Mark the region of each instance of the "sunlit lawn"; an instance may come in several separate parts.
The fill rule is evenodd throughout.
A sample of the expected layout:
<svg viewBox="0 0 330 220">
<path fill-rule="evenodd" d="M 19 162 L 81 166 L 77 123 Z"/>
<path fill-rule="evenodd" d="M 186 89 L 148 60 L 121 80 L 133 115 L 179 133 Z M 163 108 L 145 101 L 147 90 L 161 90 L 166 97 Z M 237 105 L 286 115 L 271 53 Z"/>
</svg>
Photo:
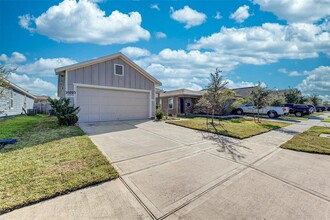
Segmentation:
<svg viewBox="0 0 330 220">
<path fill-rule="evenodd" d="M 259 124 L 252 119 L 246 119 L 242 118 L 222 120 L 219 122 L 216 118 L 215 123 L 215 128 L 210 124 L 206 124 L 206 118 L 196 117 L 197 118 L 188 119 L 173 121 L 168 121 L 167 123 L 185 127 L 197 130 L 210 132 L 219 134 L 227 136 L 241 139 L 249 137 L 289 125 L 289 123 L 279 122 L 275 121 L 263 120 Z M 219 124 L 220 122 L 224 126 L 220 126 Z M 209 122 L 211 121 L 209 118 Z"/>
<path fill-rule="evenodd" d="M 75 126 L 69 127 L 61 127 L 57 125 L 57 119 L 53 117 L 39 115 L 35 116 L 21 116 L 0 120 L 0 139 L 11 138 L 17 138 L 18 142 L 12 145 L 6 145 L 0 152 L 0 213 L 2 213 L 35 202 L 62 194 L 93 184 L 116 178 L 118 175 L 116 171 L 109 163 L 105 157 L 84 133 L 80 128 Z"/>
<path fill-rule="evenodd" d="M 315 153 L 330 154 L 330 138 L 324 137 L 320 137 L 320 134 L 330 134 L 330 127 L 315 126 L 302 133 L 295 136 L 280 147 L 294 150 L 301 151 Z"/>
</svg>

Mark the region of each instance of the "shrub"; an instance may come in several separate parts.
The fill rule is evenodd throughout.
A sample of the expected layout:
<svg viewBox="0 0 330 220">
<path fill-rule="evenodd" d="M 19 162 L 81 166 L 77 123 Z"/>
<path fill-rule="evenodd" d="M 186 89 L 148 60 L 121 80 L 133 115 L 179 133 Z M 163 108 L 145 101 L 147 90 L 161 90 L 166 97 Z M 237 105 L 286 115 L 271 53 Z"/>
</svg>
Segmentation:
<svg viewBox="0 0 330 220">
<path fill-rule="evenodd" d="M 164 114 L 163 113 L 161 110 L 157 110 L 156 113 L 156 117 L 159 121 L 160 120 L 162 119 Z"/>
<path fill-rule="evenodd" d="M 70 105 L 70 100 L 67 98 L 53 99 L 49 98 L 48 101 L 54 111 L 55 116 L 59 119 L 58 120 L 59 125 L 71 126 L 76 124 L 78 120 L 78 116 L 77 115 L 80 110 L 79 107 L 75 107 Z"/>
</svg>

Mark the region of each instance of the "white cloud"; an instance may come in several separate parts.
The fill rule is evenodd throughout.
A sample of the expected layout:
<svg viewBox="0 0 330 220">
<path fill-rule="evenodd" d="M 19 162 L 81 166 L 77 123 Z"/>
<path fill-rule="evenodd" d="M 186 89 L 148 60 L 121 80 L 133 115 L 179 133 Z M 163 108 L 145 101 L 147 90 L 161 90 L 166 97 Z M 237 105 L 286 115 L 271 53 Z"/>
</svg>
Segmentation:
<svg viewBox="0 0 330 220">
<path fill-rule="evenodd" d="M 155 36 L 157 39 L 167 38 L 167 35 L 165 33 L 161 32 L 157 32 L 156 31 Z"/>
<path fill-rule="evenodd" d="M 215 16 L 214 17 L 215 19 L 220 20 L 222 17 L 219 11 L 217 11 Z"/>
<path fill-rule="evenodd" d="M 289 72 L 285 69 L 287 68 L 280 68 L 279 67 L 278 72 L 282 73 L 286 73 L 285 74 Z"/>
<path fill-rule="evenodd" d="M 231 80 L 225 80 L 228 82 L 227 86 L 229 87 L 227 88 L 233 89 L 238 88 L 249 87 L 256 86 L 258 83 L 243 81 L 239 82 L 235 82 Z M 261 84 L 264 85 L 264 83 Z"/>
<path fill-rule="evenodd" d="M 240 28 L 230 28 L 222 27 L 220 32 L 212 34 L 211 36 L 203 37 L 198 40 L 193 44 L 189 45 L 187 49 L 207 49 L 212 51 L 216 51 L 219 55 L 226 56 L 231 56 L 232 59 L 248 64 L 255 64 L 257 65 L 276 62 L 280 59 L 301 59 L 318 57 L 321 52 L 330 55 L 330 33 L 325 30 L 323 25 L 318 25 L 297 23 L 288 25 L 282 25 L 274 23 L 266 23 L 261 26 Z"/>
<path fill-rule="evenodd" d="M 246 19 L 250 17 L 251 15 L 248 10 L 249 10 L 249 6 L 245 5 L 244 5 L 240 7 L 234 12 L 234 13 L 230 15 L 230 18 L 235 20 L 235 21 L 239 23 L 243 23 Z"/>
<path fill-rule="evenodd" d="M 103 45 L 117 44 L 121 44 L 143 40 L 148 40 L 150 37 L 150 33 L 141 27 L 142 18 L 139 12 L 131 12 L 128 14 L 124 14 L 118 11 L 114 11 L 108 16 L 106 16 L 106 12 L 101 10 L 96 3 L 89 1 L 64 0 L 63 2 L 51 7 L 45 12 L 38 17 L 35 18 L 30 15 L 19 16 L 19 23 L 21 27 L 28 30 L 33 33 L 37 33 L 48 36 L 51 39 L 62 42 L 75 43 L 80 42 L 87 43 L 91 43 Z"/>
<path fill-rule="evenodd" d="M 43 80 L 39 78 L 30 77 L 26 74 L 22 74 L 12 73 L 9 77 L 8 79 L 12 82 L 20 87 L 25 90 L 28 91 L 33 94 L 38 95 L 47 95 L 52 96 L 56 92 L 57 88 L 53 83 Z"/>
<path fill-rule="evenodd" d="M 60 67 L 73 64 L 77 62 L 76 61 L 68 58 L 41 58 L 33 62 L 18 66 L 17 72 L 29 74 L 27 75 L 34 75 L 44 77 L 55 77 L 55 74 L 54 69 Z"/>
<path fill-rule="evenodd" d="M 160 9 L 158 5 L 159 4 L 152 4 L 151 3 L 150 8 L 153 9 L 160 11 Z"/>
<path fill-rule="evenodd" d="M 261 10 L 274 13 L 278 18 L 286 20 L 289 22 L 315 22 L 330 15 L 330 0 L 272 0 L 274 1 L 266 0 L 254 0 L 253 2 L 260 5 Z"/>
<path fill-rule="evenodd" d="M 21 63 L 26 61 L 26 57 L 22 54 L 18 52 L 13 52 L 9 58 L 6 54 L 1 54 L 0 57 L 0 62 L 5 62 L 3 63 L 10 64 Z"/>
<path fill-rule="evenodd" d="M 124 54 L 131 58 L 135 58 L 149 56 L 151 52 L 146 49 L 135 47 L 124 47 L 126 48 L 122 48 L 120 51 Z"/>
<path fill-rule="evenodd" d="M 305 94 L 310 95 L 310 94 L 314 94 L 325 95 L 330 93 L 330 66 L 320 66 L 310 71 L 305 71 L 298 73 L 301 75 L 307 75 L 307 77 L 296 87 L 299 89 Z"/>
<path fill-rule="evenodd" d="M 175 11 L 172 6 L 171 9 L 171 18 L 181 23 L 185 23 L 187 25 L 183 26 L 187 29 L 191 28 L 191 27 L 200 25 L 206 21 L 207 17 L 204 13 L 202 13 L 190 8 L 189 6 L 185 6 L 183 7 L 185 8 L 181 9 Z"/>
</svg>

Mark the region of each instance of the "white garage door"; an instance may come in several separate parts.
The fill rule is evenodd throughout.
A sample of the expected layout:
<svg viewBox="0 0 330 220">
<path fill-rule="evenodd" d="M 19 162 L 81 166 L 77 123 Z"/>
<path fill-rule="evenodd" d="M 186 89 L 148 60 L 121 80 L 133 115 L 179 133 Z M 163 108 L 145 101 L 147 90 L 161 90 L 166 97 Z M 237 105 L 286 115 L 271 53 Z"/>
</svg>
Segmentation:
<svg viewBox="0 0 330 220">
<path fill-rule="evenodd" d="M 120 90 L 101 89 L 91 88 L 77 87 L 77 106 L 80 106 L 79 118 L 79 122 L 107 121 L 120 120 L 143 119 L 149 118 L 149 92 L 124 91 Z"/>
</svg>

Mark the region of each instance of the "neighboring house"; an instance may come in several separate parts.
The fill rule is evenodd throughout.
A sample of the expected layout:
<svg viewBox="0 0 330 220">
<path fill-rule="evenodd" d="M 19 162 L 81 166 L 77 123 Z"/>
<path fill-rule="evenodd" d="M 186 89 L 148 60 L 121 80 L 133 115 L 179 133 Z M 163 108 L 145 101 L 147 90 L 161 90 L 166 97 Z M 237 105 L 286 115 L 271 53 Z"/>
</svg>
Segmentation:
<svg viewBox="0 0 330 220">
<path fill-rule="evenodd" d="M 80 107 L 79 118 L 79 122 L 107 121 L 120 120 L 143 119 L 154 118 L 156 105 L 155 100 L 155 87 L 161 85 L 161 83 L 131 60 L 121 53 L 103 57 L 55 69 L 55 71 L 58 76 L 58 93 L 59 97 L 68 97 L 73 105 Z"/>
<path fill-rule="evenodd" d="M 48 96 L 42 95 L 44 96 L 36 96 L 35 103 L 47 103 L 48 101 Z"/>
<path fill-rule="evenodd" d="M 253 86 L 251 87 L 244 87 L 240 88 L 232 89 L 236 94 L 237 97 L 246 98 L 250 96 L 251 94 L 251 93 L 255 87 Z"/>
<path fill-rule="evenodd" d="M 0 117 L 12 116 L 17 115 L 23 114 L 28 109 L 32 109 L 33 107 L 34 100 L 36 97 L 27 91 L 19 87 L 13 83 L 7 80 L 8 88 L 5 89 L 2 97 L 0 97 Z"/>
<path fill-rule="evenodd" d="M 186 114 L 193 113 L 194 107 L 195 105 L 202 96 L 202 94 L 206 91 L 196 91 L 185 89 L 180 89 L 176 90 L 173 90 L 164 92 L 162 91 L 157 91 L 159 94 L 159 102 L 157 96 L 157 103 L 159 103 L 160 107 L 165 114 L 167 115 L 171 115 Z"/>
</svg>

